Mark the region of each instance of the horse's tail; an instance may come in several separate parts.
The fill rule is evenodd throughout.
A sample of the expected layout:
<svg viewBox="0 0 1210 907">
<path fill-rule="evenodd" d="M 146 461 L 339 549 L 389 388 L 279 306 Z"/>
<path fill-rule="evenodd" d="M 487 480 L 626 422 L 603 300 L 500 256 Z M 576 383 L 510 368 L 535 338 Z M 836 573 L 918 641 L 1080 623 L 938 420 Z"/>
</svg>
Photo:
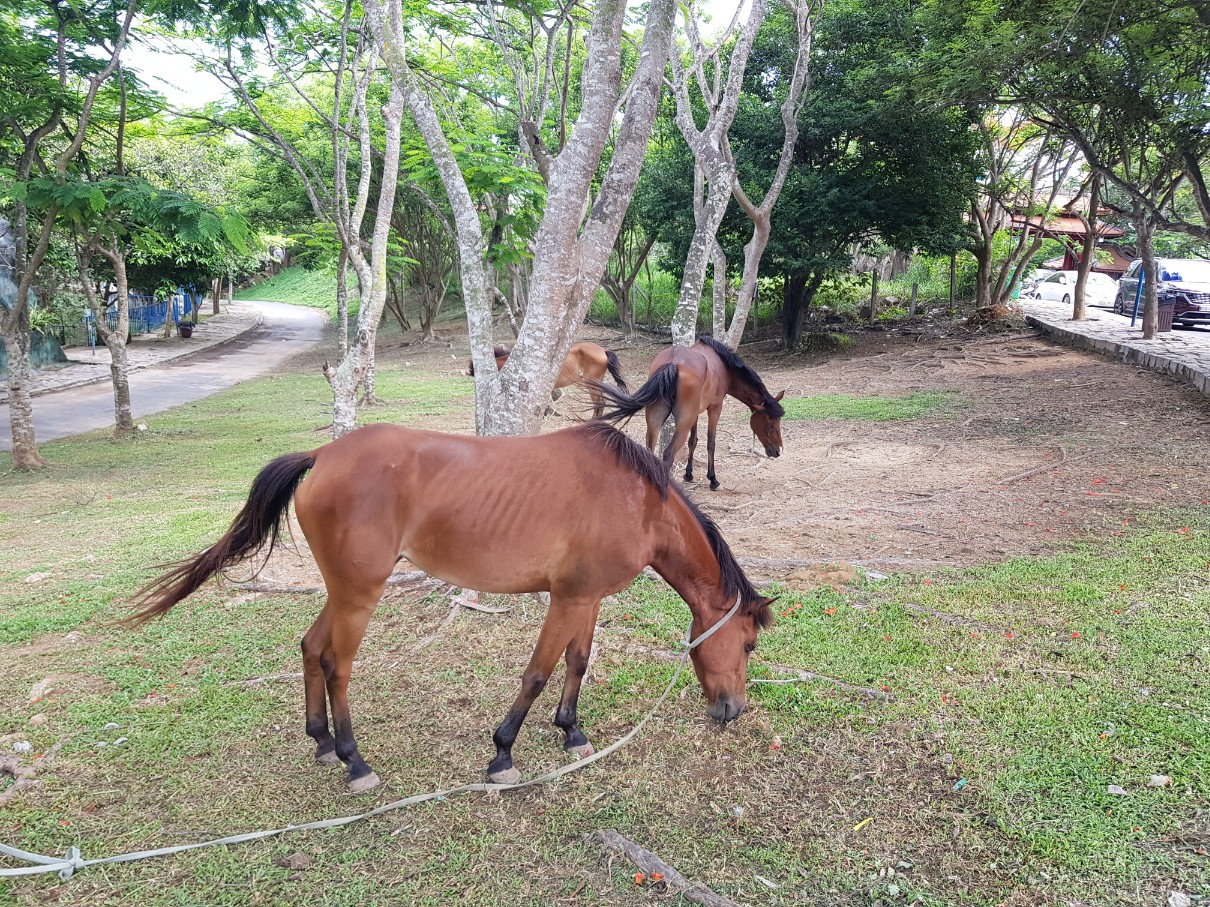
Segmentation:
<svg viewBox="0 0 1210 907">
<path fill-rule="evenodd" d="M 194 592 L 213 575 L 253 556 L 268 542 L 270 555 L 277 542 L 290 501 L 305 474 L 316 463 L 312 453 L 293 453 L 281 456 L 267 464 L 254 479 L 247 501 L 225 535 L 200 554 L 171 565 L 168 571 L 135 593 L 134 603 L 144 607 L 122 622 L 130 625 L 138 625 L 163 614 Z"/>
<path fill-rule="evenodd" d="M 619 389 L 624 393 L 629 393 L 628 387 L 621 373 L 619 359 L 614 351 L 606 351 L 607 368 L 610 375 L 616 383 Z"/>
<path fill-rule="evenodd" d="M 678 381 L 678 369 L 675 364 L 669 363 L 658 370 L 636 391 L 632 395 L 626 391 L 612 388 L 598 381 L 591 382 L 591 386 L 595 388 L 608 403 L 601 417 L 604 421 L 617 421 L 631 417 L 647 407 L 660 402 L 664 402 L 671 406 L 675 404 Z"/>
</svg>

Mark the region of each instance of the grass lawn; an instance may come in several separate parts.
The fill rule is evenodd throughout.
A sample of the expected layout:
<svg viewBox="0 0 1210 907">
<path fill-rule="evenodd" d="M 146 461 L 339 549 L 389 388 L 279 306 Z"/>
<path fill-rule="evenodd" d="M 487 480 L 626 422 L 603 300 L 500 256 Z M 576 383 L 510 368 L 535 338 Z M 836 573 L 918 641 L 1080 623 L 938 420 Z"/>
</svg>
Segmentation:
<svg viewBox="0 0 1210 907">
<path fill-rule="evenodd" d="M 1210 523 L 1205 516 L 1162 511 L 1139 517 L 1120 538 L 1090 539 L 1064 553 L 959 572 L 900 575 L 835 591 L 784 593 L 750 668 L 753 681 L 789 680 L 784 665 L 843 681 L 753 683 L 750 711 L 722 732 L 705 719 L 696 681 L 689 676 L 638 740 L 607 760 L 551 786 L 510 795 L 456 797 L 352 826 L 83 872 L 68 882 L 45 876 L 0 887 L 0 904 L 144 905 L 679 904 L 583 837 L 612 826 L 685 873 L 744 904 L 833 905 L 1157 904 L 1173 889 L 1210 899 L 1210 639 L 1207 635 Z M 226 529 L 256 471 L 273 456 L 322 444 L 330 399 L 322 377 L 293 373 L 251 382 L 156 418 L 151 430 L 120 444 L 99 433 L 44 446 L 55 468 L 35 475 L 12 474 L 0 457 L 0 693 L 6 734 L 21 734 L 39 754 L 60 743 L 56 759 L 0 813 L 0 841 L 52 855 L 78 845 L 88 858 L 351 813 L 385 801 L 478 778 L 492 753 L 490 734 L 511 701 L 542 619 L 542 607 L 525 596 L 501 600 L 514 608 L 502 615 L 466 613 L 419 654 L 411 650 L 446 617 L 444 598 L 397 591 L 384 600 L 354 668 L 351 696 L 362 752 L 387 784 L 369 798 L 345 795 L 339 773 L 315 767 L 303 727 L 298 640 L 323 603 L 319 595 L 253 594 L 214 584 L 143 631 L 113 626 L 153 565 L 200 550 Z M 669 677 L 688 610 L 665 585 L 642 578 L 603 607 L 597 655 L 582 702 L 583 727 L 599 747 L 617 738 L 645 713 Z M 416 423 L 472 411 L 470 380 L 381 367 L 378 392 L 391 403 L 368 418 Z M 558 674 L 523 730 L 514 754 L 527 776 L 564 763 L 552 726 Z M 800 416 L 928 412 L 951 398 L 926 394 L 930 402 L 804 405 Z M 285 554 L 267 572 L 307 568 L 307 556 Z"/>
<path fill-rule="evenodd" d="M 238 299 L 262 300 L 285 303 L 321 309 L 327 312 L 331 320 L 336 320 L 336 272 L 330 269 L 307 270 L 300 265 L 295 265 L 282 271 L 273 277 L 238 291 L 234 296 Z M 355 319 L 357 311 L 356 281 L 350 273 L 350 319 Z"/>
<path fill-rule="evenodd" d="M 955 395 L 939 392 L 914 392 L 900 397 L 879 396 L 821 395 L 789 398 L 784 403 L 786 420 L 817 420 L 836 418 L 855 420 L 886 421 L 917 418 L 936 413 L 955 404 Z"/>
</svg>

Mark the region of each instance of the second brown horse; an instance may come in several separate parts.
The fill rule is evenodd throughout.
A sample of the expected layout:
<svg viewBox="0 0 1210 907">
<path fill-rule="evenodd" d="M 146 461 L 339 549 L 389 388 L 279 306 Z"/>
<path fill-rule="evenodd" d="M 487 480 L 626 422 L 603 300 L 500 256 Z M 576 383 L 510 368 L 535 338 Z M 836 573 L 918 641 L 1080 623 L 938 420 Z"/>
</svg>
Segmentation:
<svg viewBox="0 0 1210 907">
<path fill-rule="evenodd" d="M 488 779 L 512 784 L 519 778 L 510 753 L 523 721 L 562 656 L 568 667 L 554 723 L 565 732 L 564 749 L 582 753 L 589 744 L 577 721 L 577 704 L 602 598 L 623 589 L 650 564 L 690 606 L 693 639 L 719 625 L 690 655 L 714 720 L 737 718 L 746 705 L 746 665 L 759 629 L 772 621 L 769 603 L 750 583 L 714 523 L 685 498 L 659 460 L 606 423 L 590 423 L 537 437 L 510 438 L 449 435 L 384 424 L 365 427 L 313 451 L 283 455 L 262 468 L 230 530 L 205 552 L 183 561 L 143 590 L 138 621 L 164 614 L 218 572 L 246 560 L 277 539 L 291 501 L 327 587 L 327 603 L 302 640 L 307 732 L 315 741 L 318 763 L 347 765 L 349 790 L 366 790 L 379 783 L 354 740 L 347 692 L 354 658 L 395 564 L 403 557 L 429 574 L 461 587 L 496 593 L 550 592 L 550 606 L 516 698 L 493 738 L 497 751 L 488 768 Z"/>
<path fill-rule="evenodd" d="M 709 336 L 700 336 L 692 347 L 673 346 L 657 355 L 651 366 L 649 380 L 632 395 L 617 392 L 599 383 L 592 388 L 612 404 L 604 415 L 607 420 L 625 419 L 645 409 L 647 448 L 655 452 L 660 430 L 671 414 L 676 428 L 670 442 L 663 452 L 663 462 L 670 469 L 679 450 L 688 440 L 688 458 L 684 477 L 687 482 L 693 480 L 693 461 L 697 443 L 697 421 L 703 411 L 707 412 L 707 475 L 712 491 L 719 487 L 715 471 L 715 448 L 717 427 L 725 397 L 731 394 L 751 409 L 750 427 L 770 458 L 779 457 L 782 446 L 781 422 L 784 412 L 781 402 L 785 391 L 771 395 L 761 378 L 736 352 Z"/>
<path fill-rule="evenodd" d="M 603 380 L 607 372 L 623 393 L 628 392 L 628 387 L 620 371 L 620 363 L 616 354 L 595 343 L 586 341 L 577 343 L 572 346 L 561 367 L 554 386 L 558 390 L 581 382 L 585 382 L 594 407 L 593 418 L 600 419 L 605 403 L 604 397 L 595 385 Z M 503 368 L 511 354 L 511 350 L 503 346 L 496 346 L 493 351 L 498 370 Z M 473 361 L 469 361 L 467 374 L 474 376 Z"/>
</svg>

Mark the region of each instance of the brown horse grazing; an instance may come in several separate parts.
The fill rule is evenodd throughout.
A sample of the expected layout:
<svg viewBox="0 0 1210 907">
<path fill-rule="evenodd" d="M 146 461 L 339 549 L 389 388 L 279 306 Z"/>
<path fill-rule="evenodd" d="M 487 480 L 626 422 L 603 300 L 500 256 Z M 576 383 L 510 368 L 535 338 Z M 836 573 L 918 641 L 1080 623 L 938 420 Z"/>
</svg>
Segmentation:
<svg viewBox="0 0 1210 907">
<path fill-rule="evenodd" d="M 663 461 L 670 470 L 676 455 L 688 439 L 689 450 L 684 480 L 693 480 L 693 459 L 697 444 L 697 421 L 701 412 L 707 411 L 707 474 L 712 491 L 719 487 L 715 472 L 715 445 L 717 426 L 725 397 L 729 394 L 747 405 L 752 412 L 749 425 L 770 458 L 779 457 L 782 448 L 781 421 L 784 411 L 781 402 L 785 391 L 772 396 L 757 373 L 736 353 L 712 337 L 701 335 L 692 347 L 674 346 L 660 353 L 652 363 L 648 381 L 632 395 L 620 393 L 598 383 L 594 388 L 613 404 L 603 416 L 609 421 L 628 418 L 645 408 L 648 450 L 655 450 L 661 428 L 671 414 L 674 418 L 675 430 L 671 441 L 663 452 Z"/>
<path fill-rule="evenodd" d="M 163 614 L 221 570 L 253 557 L 268 541 L 271 553 L 293 496 L 298 519 L 325 581 L 327 604 L 302 640 L 307 732 L 316 742 L 316 760 L 323 764 L 346 763 L 350 791 L 368 790 L 379 781 L 360 755 L 353 734 L 347 691 L 354 658 L 392 570 L 401 558 L 454 585 L 494 593 L 550 592 L 550 608 L 514 702 L 494 735 L 496 753 L 487 770 L 490 780 L 512 783 L 521 777 L 512 764 L 511 750 L 523 720 L 562 655 L 567 659 L 566 679 L 554 723 L 565 732 L 564 749 L 583 753 L 589 744 L 577 721 L 577 702 L 602 598 L 626 587 L 647 564 L 655 568 L 690 606 L 695 640 L 736 607 L 736 614 L 690 654 L 707 701 L 707 714 L 722 723 L 738 717 L 746 706 L 746 665 L 759 629 L 771 623 L 770 599 L 758 595 L 714 524 L 684 496 L 660 461 L 612 427 L 599 421 L 536 437 L 510 438 L 449 435 L 382 424 L 365 427 L 311 452 L 282 455 L 264 467 L 254 481 L 247 501 L 226 534 L 202 553 L 181 562 L 140 592 L 141 611 L 129 620 L 139 622 Z M 329 704 L 335 736 L 328 731 Z"/>
<path fill-rule="evenodd" d="M 603 396 L 594 385 L 602 381 L 607 371 L 622 392 L 627 393 L 628 387 L 620 371 L 620 363 L 616 354 L 593 342 L 579 342 L 572 346 L 561 367 L 554 386 L 556 390 L 585 381 L 594 406 L 594 419 L 600 419 L 605 403 Z M 497 345 L 493 351 L 498 370 L 503 368 L 511 353 L 509 348 Z M 473 361 L 468 361 L 468 374 L 474 376 Z"/>
</svg>

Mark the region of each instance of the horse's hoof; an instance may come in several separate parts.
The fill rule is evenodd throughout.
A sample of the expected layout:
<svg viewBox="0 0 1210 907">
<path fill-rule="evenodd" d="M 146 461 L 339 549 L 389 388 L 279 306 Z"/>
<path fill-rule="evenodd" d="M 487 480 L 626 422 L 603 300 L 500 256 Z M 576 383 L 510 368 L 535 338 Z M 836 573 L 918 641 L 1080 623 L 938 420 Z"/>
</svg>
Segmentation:
<svg viewBox="0 0 1210 907">
<path fill-rule="evenodd" d="M 378 776 L 372 770 L 370 773 L 361 777 L 348 781 L 347 786 L 348 793 L 360 793 L 368 791 L 378 786 L 381 782 Z"/>
<path fill-rule="evenodd" d="M 594 753 L 594 749 L 590 743 L 569 747 L 565 751 L 570 755 L 578 759 L 586 758 Z"/>
<path fill-rule="evenodd" d="M 315 759 L 316 764 L 322 766 L 333 767 L 341 765 L 341 761 L 334 750 L 321 754 L 317 755 Z"/>
<path fill-rule="evenodd" d="M 522 773 L 514 767 L 510 767 L 487 775 L 489 783 L 512 785 L 518 784 L 522 779 Z"/>
<path fill-rule="evenodd" d="M 720 486 L 719 482 L 715 480 L 711 480 L 710 485 L 710 490 L 714 491 L 718 490 Z"/>
</svg>

